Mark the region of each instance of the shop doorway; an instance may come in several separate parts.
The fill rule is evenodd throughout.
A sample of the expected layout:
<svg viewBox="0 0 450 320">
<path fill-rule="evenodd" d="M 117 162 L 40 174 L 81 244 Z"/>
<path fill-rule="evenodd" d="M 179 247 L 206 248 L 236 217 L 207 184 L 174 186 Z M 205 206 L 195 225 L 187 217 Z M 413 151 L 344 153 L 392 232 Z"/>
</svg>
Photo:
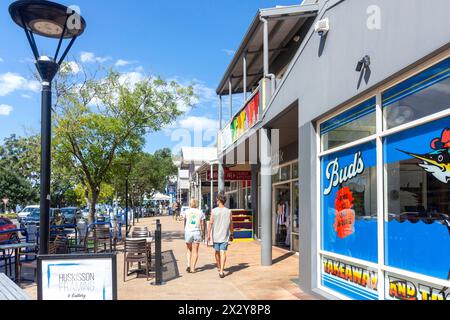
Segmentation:
<svg viewBox="0 0 450 320">
<path fill-rule="evenodd" d="M 274 186 L 273 189 L 274 208 L 273 209 L 273 233 L 274 245 L 278 247 L 290 250 L 291 248 L 291 218 L 292 214 L 291 199 L 291 183 L 286 183 L 288 184 L 283 184 Z"/>
</svg>

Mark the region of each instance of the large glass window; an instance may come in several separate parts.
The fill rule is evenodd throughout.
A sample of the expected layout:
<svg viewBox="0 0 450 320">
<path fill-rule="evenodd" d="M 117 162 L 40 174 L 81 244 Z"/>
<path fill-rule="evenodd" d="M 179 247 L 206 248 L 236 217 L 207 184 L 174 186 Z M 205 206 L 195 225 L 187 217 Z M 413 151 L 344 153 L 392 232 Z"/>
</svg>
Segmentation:
<svg viewBox="0 0 450 320">
<path fill-rule="evenodd" d="M 386 244 L 386 264 L 395 267 L 447 280 L 450 275 L 450 116 L 449 117 L 387 137 L 384 146 L 386 174 L 386 184 L 385 188 L 387 203 L 387 212 L 385 224 Z"/>
<path fill-rule="evenodd" d="M 450 107 L 449 93 L 450 91 L 450 57 L 421 73 L 404 81 L 388 90 L 383 93 L 383 105 L 385 112 L 385 127 L 388 129 L 410 122 L 446 109 Z"/>
<path fill-rule="evenodd" d="M 447 298 L 450 284 L 450 117 L 450 57 L 382 92 L 374 92 L 383 104 L 379 107 L 384 112 L 376 113 L 375 97 L 319 125 L 322 149 L 321 164 L 321 211 L 322 285 L 356 299 L 383 297 L 390 299 L 421 299 L 430 300 Z M 384 264 L 376 266 L 354 261 L 345 257 L 378 263 L 378 252 L 384 251 Z M 382 205 L 384 234 L 378 229 L 378 205 Z M 345 145 L 373 135 L 373 141 L 350 147 Z M 417 120 L 416 126 L 402 130 L 388 130 Z M 378 285 L 383 280 L 385 284 L 385 293 L 378 292 Z M 426 276 L 447 281 L 448 286 L 443 286 L 441 281 L 431 281 Z M 377 158 L 383 161 L 383 170 L 377 170 Z M 383 194 L 377 194 L 378 187 L 383 185 Z M 344 145 L 344 150 L 336 151 L 331 149 Z M 376 149 L 377 141 L 382 141 L 382 147 Z M 417 274 L 416 279 L 412 279 L 409 272 Z M 360 274 L 366 275 L 366 281 L 361 280 Z M 436 119 L 424 118 L 433 114 Z M 384 118 L 376 121 L 376 114 Z M 378 279 L 379 274 L 384 275 L 384 279 Z M 376 131 L 376 123 L 381 125 Z"/>
<path fill-rule="evenodd" d="M 322 150 L 325 151 L 375 134 L 376 130 L 376 98 L 374 97 L 327 121 L 321 124 L 320 128 L 322 139 Z"/>
<path fill-rule="evenodd" d="M 376 156 L 376 146 L 373 142 L 332 154 L 322 157 L 322 246 L 323 250 L 373 262 L 378 262 L 377 237 Z"/>
</svg>

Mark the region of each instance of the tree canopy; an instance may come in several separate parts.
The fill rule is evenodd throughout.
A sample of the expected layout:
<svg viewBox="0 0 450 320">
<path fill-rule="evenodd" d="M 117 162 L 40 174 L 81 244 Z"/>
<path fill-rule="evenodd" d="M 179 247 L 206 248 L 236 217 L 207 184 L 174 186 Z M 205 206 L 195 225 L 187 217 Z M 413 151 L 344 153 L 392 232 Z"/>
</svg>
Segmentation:
<svg viewBox="0 0 450 320">
<path fill-rule="evenodd" d="M 54 136 L 55 156 L 57 160 L 66 166 L 70 166 L 73 173 L 85 188 L 85 192 L 90 203 L 91 218 L 93 218 L 95 207 L 101 191 L 102 185 L 112 180 L 112 167 L 115 159 L 122 155 L 135 155 L 140 152 L 144 144 L 146 134 L 160 130 L 181 115 L 180 105 L 190 105 L 193 97 L 193 87 L 183 87 L 174 81 L 167 82 L 159 78 L 148 77 L 136 83 L 131 83 L 112 70 L 108 70 L 106 76 L 100 79 L 86 74 L 84 80 L 81 84 L 72 82 L 70 77 L 64 74 L 56 81 L 56 100 L 54 120 Z"/>
</svg>

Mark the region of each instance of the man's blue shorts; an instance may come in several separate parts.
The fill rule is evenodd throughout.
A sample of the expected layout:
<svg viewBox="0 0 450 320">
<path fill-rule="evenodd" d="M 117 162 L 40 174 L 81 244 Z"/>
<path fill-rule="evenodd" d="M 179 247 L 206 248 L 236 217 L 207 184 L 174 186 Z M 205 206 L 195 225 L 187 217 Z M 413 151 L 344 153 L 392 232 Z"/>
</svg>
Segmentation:
<svg viewBox="0 0 450 320">
<path fill-rule="evenodd" d="M 228 246 L 228 242 L 223 242 L 225 243 L 214 243 L 213 248 L 214 246 L 215 251 L 227 251 Z"/>
</svg>

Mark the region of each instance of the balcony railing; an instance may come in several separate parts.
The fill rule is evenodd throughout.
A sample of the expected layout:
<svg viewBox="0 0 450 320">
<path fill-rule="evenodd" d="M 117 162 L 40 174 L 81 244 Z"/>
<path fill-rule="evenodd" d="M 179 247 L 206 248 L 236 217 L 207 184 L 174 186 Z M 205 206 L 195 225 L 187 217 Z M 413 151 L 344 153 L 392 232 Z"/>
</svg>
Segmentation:
<svg viewBox="0 0 450 320">
<path fill-rule="evenodd" d="M 221 153 L 227 148 L 235 142 L 259 122 L 262 108 L 261 99 L 262 93 L 260 85 L 247 100 L 235 115 L 219 133 L 218 140 L 218 152 Z"/>
</svg>

